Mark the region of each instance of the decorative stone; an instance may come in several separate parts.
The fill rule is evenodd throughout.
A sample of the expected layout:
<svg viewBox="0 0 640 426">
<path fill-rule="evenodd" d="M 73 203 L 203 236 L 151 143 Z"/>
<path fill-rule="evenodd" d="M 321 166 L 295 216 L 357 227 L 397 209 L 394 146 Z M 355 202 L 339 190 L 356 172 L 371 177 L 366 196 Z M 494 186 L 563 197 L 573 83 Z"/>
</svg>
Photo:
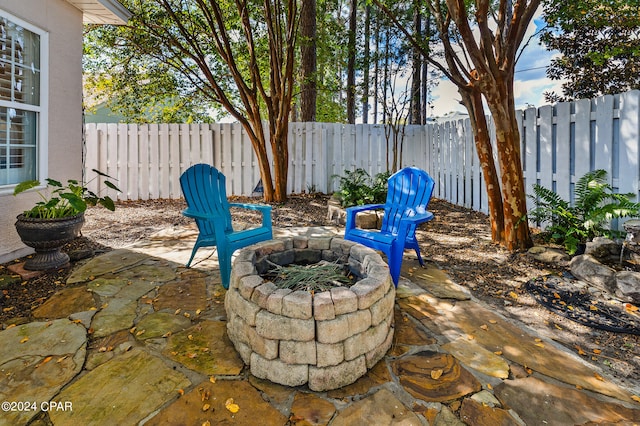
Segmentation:
<svg viewBox="0 0 640 426">
<path fill-rule="evenodd" d="M 569 255 L 563 250 L 549 247 L 541 246 L 534 246 L 527 251 L 527 255 L 533 259 L 537 261 L 549 264 L 553 264 L 555 265 L 559 264 L 563 265 L 568 263 L 571 259 Z"/>
<path fill-rule="evenodd" d="M 239 374 L 243 367 L 242 362 L 226 334 L 226 324 L 221 321 L 204 321 L 182 332 L 172 335 L 168 340 L 165 355 L 192 370 L 208 375 L 232 375 Z"/>
<path fill-rule="evenodd" d="M 458 362 L 455 358 L 448 354 L 425 351 L 411 356 L 401 358 L 392 364 L 392 368 L 404 389 L 416 398 L 429 402 L 444 402 L 454 400 L 481 390 L 481 384 L 464 368 Z"/>
<path fill-rule="evenodd" d="M 293 291 L 289 289 L 277 289 L 269 295 L 267 302 L 267 309 L 272 313 L 277 315 L 281 315 L 282 311 L 283 298 Z"/>
<path fill-rule="evenodd" d="M 335 287 L 330 290 L 332 299 L 334 305 L 335 315 L 341 315 L 347 313 L 356 311 L 358 308 L 358 300 L 357 296 L 354 292 L 349 289 L 342 287 Z"/>
<path fill-rule="evenodd" d="M 330 291 L 326 291 L 314 294 L 313 301 L 313 315 L 317 321 L 331 320 L 335 318 L 335 311 L 333 302 Z"/>
<path fill-rule="evenodd" d="M 86 286 L 74 287 L 64 289 L 56 293 L 42 305 L 35 309 L 32 313 L 35 318 L 46 318 L 50 319 L 65 318 L 75 313 L 86 311 L 97 308 L 93 295 L 88 291 Z"/>
<path fill-rule="evenodd" d="M 313 341 L 304 342 L 290 341 L 280 341 L 280 347 L 279 352 L 281 360 L 288 364 L 317 364 L 316 349 L 316 343 Z"/>
<path fill-rule="evenodd" d="M 616 287 L 615 294 L 623 301 L 635 304 L 640 304 L 640 273 L 633 271 L 621 271 L 616 274 Z"/>
<path fill-rule="evenodd" d="M 239 279 L 238 283 L 238 290 L 242 297 L 247 300 L 251 300 L 254 290 L 258 287 L 263 284 L 264 280 L 258 275 L 248 275 Z"/>
<path fill-rule="evenodd" d="M 482 425 L 490 426 L 497 425 L 515 425 L 519 423 L 517 419 L 508 411 L 503 409 L 490 406 L 469 398 L 465 398 L 462 403 L 460 414 L 460 419 L 467 424 Z"/>
<path fill-rule="evenodd" d="M 128 299 L 111 299 L 93 318 L 92 323 L 92 327 L 94 331 L 93 337 L 103 337 L 111 334 L 117 331 L 132 328 L 136 315 L 137 301 Z"/>
<path fill-rule="evenodd" d="M 179 389 L 188 388 L 192 384 L 184 375 L 168 366 L 158 358 L 140 350 L 134 349 L 112 359 L 77 379 L 56 396 L 56 401 L 72 401 L 74 410 L 62 411 L 53 410 L 48 413 L 53 424 L 75 424 L 80 425 L 97 424 L 132 425 L 137 424 L 176 396 Z"/>
<path fill-rule="evenodd" d="M 336 365 L 340 363 L 344 360 L 344 346 L 342 343 L 326 344 L 318 342 L 316 343 L 317 361 L 317 367 L 324 367 Z"/>
<path fill-rule="evenodd" d="M 255 322 L 258 334 L 268 339 L 283 340 L 309 341 L 315 338 L 314 319 L 297 319 L 273 314 L 264 310 L 257 313 Z"/>
<path fill-rule="evenodd" d="M 585 254 L 593 256 L 596 259 L 601 262 L 619 262 L 622 248 L 622 245 L 608 238 L 602 237 L 595 237 L 593 240 L 586 243 Z"/>
<path fill-rule="evenodd" d="M 504 406 L 512 407 L 526 424 L 551 424 L 566 425 L 603 424 L 633 424 L 640 421 L 640 409 L 634 409 L 593 397 L 571 386 L 567 386 L 552 384 L 532 376 L 527 378 L 504 381 L 494 388 L 495 395 Z"/>
<path fill-rule="evenodd" d="M 289 386 L 299 386 L 308 382 L 309 378 L 309 366 L 306 364 L 300 364 L 294 365 L 288 364 L 278 359 L 268 360 L 253 352 L 251 355 L 251 372 L 254 376 L 274 382 Z"/>
<path fill-rule="evenodd" d="M 292 318 L 296 318 L 305 320 L 312 318 L 312 297 L 310 292 L 298 290 L 300 291 L 295 291 L 285 296 L 283 300 L 282 311 L 282 315 Z"/>
<path fill-rule="evenodd" d="M 474 340 L 470 340 L 466 338 L 459 338 L 451 342 L 443 345 L 442 348 L 451 354 L 466 366 L 481 372 L 489 376 L 505 379 L 509 376 L 509 365 L 504 359 L 474 342 Z"/>
<path fill-rule="evenodd" d="M 251 296 L 251 301 L 259 306 L 264 309 L 267 309 L 268 305 L 268 300 L 271 294 L 277 290 L 277 288 L 272 282 L 268 281 L 258 286 L 255 290 Z M 249 276 L 244 279 L 250 278 Z"/>
<path fill-rule="evenodd" d="M 571 273 L 578 278 L 593 285 L 606 292 L 615 293 L 615 270 L 598 262 L 595 258 L 589 255 L 580 255 L 574 257 L 570 263 Z"/>
<path fill-rule="evenodd" d="M 280 426 L 287 423 L 287 418 L 263 399 L 258 391 L 246 381 L 230 380 L 219 380 L 214 383 L 204 381 L 193 387 L 191 391 L 179 398 L 165 409 L 144 424 L 148 426 L 171 425 L 214 425 L 235 424 L 242 425 L 259 424 L 263 426 Z M 229 398 L 233 398 L 234 403 L 239 407 L 238 411 L 233 413 L 227 409 L 225 403 Z"/>
<path fill-rule="evenodd" d="M 295 396 L 291 409 L 291 417 L 296 419 L 295 424 L 316 425 L 327 425 L 337 410 L 334 405 L 327 401 L 313 394 L 297 392 Z"/>
<path fill-rule="evenodd" d="M 365 374 L 367 369 L 364 355 L 352 360 L 344 362 L 334 366 L 320 368 L 312 366 L 309 367 L 309 372 L 308 385 L 311 390 L 316 391 L 325 391 L 342 387 L 352 383 Z"/>
<path fill-rule="evenodd" d="M 207 295 L 205 278 L 200 277 L 195 277 L 190 279 L 181 281 L 168 283 L 161 286 L 158 291 L 158 294 L 153 303 L 154 309 L 160 311 L 167 308 L 170 312 L 175 312 L 178 308 L 183 312 L 190 312 L 193 316 L 196 311 L 203 310 L 207 307 Z"/>
<path fill-rule="evenodd" d="M 161 337 L 167 337 L 172 334 L 185 330 L 191 326 L 191 321 L 187 318 L 181 315 L 175 315 L 171 313 L 161 312 L 157 312 L 144 316 L 136 325 L 136 331 L 135 335 L 137 339 L 142 340 Z"/>
<path fill-rule="evenodd" d="M 356 334 L 346 339 L 344 343 L 345 349 L 345 359 L 350 360 L 362 354 L 372 351 L 384 343 L 387 339 L 392 317 L 391 315 L 390 318 L 374 327 L 371 327 L 362 333 Z"/>
<path fill-rule="evenodd" d="M 333 426 L 349 426 L 358 424 L 383 425 L 421 425 L 422 423 L 416 414 L 409 409 L 387 389 L 381 389 L 374 394 L 363 399 L 353 404 L 340 412 L 334 419 L 331 424 Z"/>
</svg>

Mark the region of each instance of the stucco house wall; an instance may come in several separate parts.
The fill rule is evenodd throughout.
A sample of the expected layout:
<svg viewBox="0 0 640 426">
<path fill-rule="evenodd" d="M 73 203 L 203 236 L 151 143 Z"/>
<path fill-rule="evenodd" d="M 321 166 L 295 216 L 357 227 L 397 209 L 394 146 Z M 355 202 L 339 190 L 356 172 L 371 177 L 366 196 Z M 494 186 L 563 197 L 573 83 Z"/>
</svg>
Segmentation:
<svg viewBox="0 0 640 426">
<path fill-rule="evenodd" d="M 41 69 L 46 61 L 47 70 L 41 81 L 41 103 L 42 109 L 39 130 L 39 143 L 43 144 L 37 153 L 41 158 L 38 177 L 41 182 L 48 177 L 65 182 L 70 178 L 82 180 L 82 57 L 83 15 L 85 22 L 89 22 L 87 13 L 74 6 L 73 1 L 59 0 L 0 0 L 0 10 L 13 16 L 48 33 L 48 52 L 41 48 Z M 35 192 L 23 193 L 16 197 L 12 196 L 13 186 L 9 185 L 0 187 L 0 262 L 5 262 L 30 253 L 32 250 L 22 244 L 15 230 L 14 223 L 18 214 L 31 207 L 38 197 Z M 102 2 L 115 3 L 111 0 L 96 0 L 97 7 L 102 7 Z"/>
</svg>

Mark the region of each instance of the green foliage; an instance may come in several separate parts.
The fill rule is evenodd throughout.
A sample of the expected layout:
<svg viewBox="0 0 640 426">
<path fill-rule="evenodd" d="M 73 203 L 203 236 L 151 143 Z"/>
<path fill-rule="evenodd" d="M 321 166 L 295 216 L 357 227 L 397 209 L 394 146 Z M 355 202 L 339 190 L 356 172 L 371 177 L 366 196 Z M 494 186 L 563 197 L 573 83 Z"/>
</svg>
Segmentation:
<svg viewBox="0 0 640 426">
<path fill-rule="evenodd" d="M 84 212 L 88 205 L 94 206 L 98 203 L 111 211 L 115 211 L 115 202 L 108 196 L 101 197 L 88 189 L 76 180 L 68 179 L 66 186 L 56 180 L 48 178 L 46 181 L 49 191 L 48 196 L 39 191 L 37 192 L 41 199 L 32 209 L 23 212 L 23 215 L 27 218 L 51 219 L 56 218 L 71 217 Z M 14 196 L 40 185 L 39 180 L 29 180 L 18 184 L 14 189 Z M 119 192 L 122 192 L 110 181 L 104 181 L 105 186 Z M 111 177 L 97 170 L 93 169 L 99 176 L 110 178 Z"/>
<path fill-rule="evenodd" d="M 574 254 L 580 244 L 584 244 L 597 236 L 615 236 L 616 231 L 605 228 L 612 219 L 624 217 L 640 217 L 640 203 L 632 202 L 633 194 L 622 194 L 614 193 L 612 187 L 606 180 L 607 173 L 603 170 L 596 170 L 586 174 L 578 180 L 575 186 L 575 202 L 573 206 L 551 190 L 537 184 L 533 186 L 534 194 L 529 197 L 535 201 L 535 208 L 529 212 L 529 219 L 539 223 L 547 224 L 544 234 L 549 240 L 564 245 L 569 254 Z"/>
<path fill-rule="evenodd" d="M 620 93 L 628 90 L 640 88 L 640 19 L 638 12 L 638 2 L 634 0 L 584 0 L 567 2 L 563 0 L 549 0 L 544 3 L 544 18 L 547 25 L 541 33 L 541 39 L 548 49 L 560 51 L 561 56 L 553 59 L 547 73 L 550 78 L 556 80 L 567 80 L 562 85 L 562 94 L 546 93 L 547 100 L 553 102 L 595 97 L 600 95 Z"/>
<path fill-rule="evenodd" d="M 335 176 L 340 178 L 340 188 L 338 192 L 343 207 L 349 207 L 357 205 L 374 204 L 385 203 L 387 192 L 387 183 L 390 173 L 388 172 L 377 173 L 373 179 L 363 168 L 358 168 L 353 171 L 345 171 L 345 176 Z"/>
<path fill-rule="evenodd" d="M 341 263 L 337 262 L 331 262 L 302 265 L 294 264 L 283 266 L 270 262 L 272 268 L 264 275 L 272 281 L 277 288 L 289 289 L 293 291 L 306 291 L 315 292 L 326 291 L 338 286 L 350 287 L 353 283 L 352 276 L 349 272 L 348 267 Z"/>
</svg>

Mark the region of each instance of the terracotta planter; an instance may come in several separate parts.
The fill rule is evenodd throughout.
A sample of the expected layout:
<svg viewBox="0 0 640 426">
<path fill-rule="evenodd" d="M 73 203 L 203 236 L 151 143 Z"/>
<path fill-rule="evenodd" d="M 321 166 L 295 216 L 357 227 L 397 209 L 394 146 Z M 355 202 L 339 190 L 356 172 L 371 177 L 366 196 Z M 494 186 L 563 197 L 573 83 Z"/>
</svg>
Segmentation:
<svg viewBox="0 0 640 426">
<path fill-rule="evenodd" d="M 26 218 L 20 213 L 15 224 L 18 233 L 21 239 L 24 244 L 35 249 L 36 254 L 24 264 L 24 268 L 28 270 L 43 270 L 54 269 L 62 266 L 69 262 L 69 257 L 66 253 L 60 252 L 62 247 L 80 235 L 80 231 L 84 222 L 84 214 L 69 217 L 52 219 Z"/>
</svg>

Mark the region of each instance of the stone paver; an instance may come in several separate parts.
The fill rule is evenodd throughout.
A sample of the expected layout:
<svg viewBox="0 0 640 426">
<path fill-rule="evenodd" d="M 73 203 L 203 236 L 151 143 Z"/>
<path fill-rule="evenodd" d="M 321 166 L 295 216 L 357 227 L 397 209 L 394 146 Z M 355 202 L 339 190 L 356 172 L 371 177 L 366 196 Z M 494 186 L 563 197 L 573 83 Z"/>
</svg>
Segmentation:
<svg viewBox="0 0 640 426">
<path fill-rule="evenodd" d="M 268 366 L 281 351 L 290 362 L 315 356 L 335 379 L 343 380 L 359 368 L 372 367 L 354 383 L 322 393 L 327 375 L 317 376 L 318 369 L 289 367 L 290 388 L 253 376 L 227 336 L 227 325 L 256 321 L 256 316 L 291 311 L 304 318 L 308 313 L 300 312 L 290 291 L 268 289 L 255 297 L 260 303 L 253 310 L 242 304 L 239 289 L 222 289 L 215 256 L 196 261 L 194 269 L 184 269 L 197 233 L 191 227 L 169 229 L 131 248 L 115 250 L 88 261 L 71 274 L 66 287 L 33 313 L 37 321 L 0 330 L 0 402 L 33 401 L 33 410 L 0 411 L 0 426 L 33 424 L 74 425 L 179 425 L 250 424 L 273 425 L 435 425 L 636 424 L 640 422 L 639 386 L 618 387 L 566 349 L 532 334 L 524 327 L 494 313 L 432 265 L 422 270 L 415 259 L 405 259 L 393 311 L 391 295 L 376 304 L 368 300 L 373 292 L 387 293 L 388 285 L 368 289 L 366 281 L 354 289 L 332 289 L 312 305 L 329 321 L 346 314 L 343 327 L 308 328 L 303 318 L 284 324 L 276 322 L 240 339 L 265 340 L 261 354 L 246 352 L 246 362 L 257 363 L 256 375 L 268 378 Z M 276 229 L 276 236 L 298 236 L 287 249 L 324 248 L 329 244 L 331 228 Z M 368 338 L 337 344 L 334 337 L 348 329 L 363 330 Z M 229 293 L 237 312 L 227 321 L 223 300 Z M 310 337 L 299 343 L 285 340 L 302 329 Z M 394 334 L 376 331 L 381 324 L 393 324 Z M 261 243 L 263 252 L 279 248 L 279 242 Z M 269 335 L 284 339 L 281 344 L 270 346 Z M 354 245 L 348 241 L 338 248 L 348 252 Z M 308 341 L 317 333 L 325 343 Z M 355 314 L 359 307 L 367 308 L 367 314 Z M 62 403 L 58 409 L 41 410 Z"/>
</svg>

